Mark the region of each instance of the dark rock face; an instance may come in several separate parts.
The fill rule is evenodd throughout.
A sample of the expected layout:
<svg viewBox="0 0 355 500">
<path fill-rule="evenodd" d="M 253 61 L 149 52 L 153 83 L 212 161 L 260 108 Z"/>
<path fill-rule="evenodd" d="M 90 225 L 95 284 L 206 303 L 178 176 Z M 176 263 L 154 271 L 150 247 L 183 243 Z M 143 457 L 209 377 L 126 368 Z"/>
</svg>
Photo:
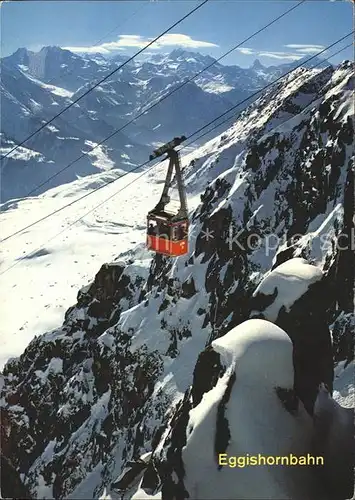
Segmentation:
<svg viewBox="0 0 355 500">
<path fill-rule="evenodd" d="M 326 316 L 329 307 L 326 280 L 311 285 L 307 293 L 296 302 L 289 313 L 281 311 L 276 323 L 289 334 L 294 346 L 295 390 L 309 413 L 313 414 L 313 408 L 319 385 L 323 381 L 332 391 L 333 379 L 333 354 L 330 333 Z"/>
<path fill-rule="evenodd" d="M 124 299 L 129 301 L 129 306 L 133 306 L 144 298 L 136 294 L 141 291 L 144 280 L 142 276 L 136 276 L 134 282 L 124 272 L 125 264 L 104 264 L 97 274 L 93 283 L 88 287 L 79 291 L 77 299 L 77 305 L 69 309 L 66 314 L 64 325 L 70 334 L 83 328 L 93 336 L 99 336 L 112 325 L 116 324 L 123 309 L 120 305 L 120 301 Z M 78 310 L 82 310 L 84 319 L 78 319 Z"/>
<path fill-rule="evenodd" d="M 35 497 L 42 482 L 55 498 L 66 498 L 94 472 L 98 477 L 95 489 L 87 494 L 97 499 L 128 462 L 137 463 L 143 452 L 155 450 L 143 476 L 142 488 L 151 493 L 161 488 L 164 500 L 187 498 L 182 457 L 190 413 L 225 373 L 218 354 L 209 346 L 211 342 L 251 316 L 262 318 L 265 311 L 277 298 L 277 291 L 267 296 L 252 296 L 266 272 L 295 257 L 302 257 L 322 270 L 323 278 L 312 286 L 288 309 L 282 308 L 274 322 L 288 333 L 294 345 L 295 388 L 293 393 L 278 391 L 279 400 L 290 414 L 296 411 L 296 396 L 302 400 L 308 411 L 312 413 L 318 385 L 323 381 L 332 391 L 333 361 L 353 360 L 354 328 L 352 310 L 353 298 L 354 256 L 349 245 L 341 249 L 335 242 L 350 239 L 353 229 L 353 171 L 350 163 L 353 125 L 351 117 L 343 120 L 336 115 L 341 94 L 326 97 L 334 70 L 326 70 L 317 76 L 299 72 L 299 87 L 291 80 L 262 96 L 251 110 L 243 113 L 232 130 L 226 132 L 214 151 L 189 166 L 202 178 L 206 171 L 221 168 L 220 173 L 210 182 L 192 219 L 193 237 L 190 254 L 176 261 L 157 254 L 150 262 L 150 267 L 141 266 L 133 259 L 102 266 L 93 283 L 79 292 L 76 305 L 68 310 L 62 327 L 33 340 L 19 359 L 10 361 L 5 368 L 1 396 L 3 452 L 18 473 L 24 475 L 26 486 Z M 235 380 L 231 377 L 219 408 L 215 439 L 216 449 L 225 449 L 230 437 L 224 411 Z M 316 231 L 326 218 L 328 226 L 324 230 L 330 238 L 330 244 L 318 252 Z M 268 243 L 271 236 L 279 238 L 279 244 L 270 250 Z M 298 115 L 303 98 L 309 106 Z M 178 403 L 174 398 L 175 393 L 185 394 Z M 335 345 L 329 341 L 331 329 Z M 290 119 L 289 128 L 281 128 Z"/>
<path fill-rule="evenodd" d="M 290 337 L 294 346 L 295 391 L 302 401 L 309 413 L 313 415 L 313 407 L 320 383 L 324 382 L 332 392 L 334 372 L 333 367 L 333 351 L 329 327 L 329 312 L 335 305 L 333 292 L 335 287 L 332 278 L 332 274 L 327 274 L 319 281 L 310 285 L 308 289 L 291 307 L 288 311 L 282 306 L 275 321 Z M 269 319 L 263 312 L 273 303 L 278 294 L 276 287 L 274 294 L 270 295 L 257 294 L 252 300 L 253 317 Z"/>
<path fill-rule="evenodd" d="M 354 356 L 355 338 L 355 319 L 353 314 L 347 314 L 341 313 L 334 322 L 332 331 L 333 335 L 333 342 L 334 358 L 336 362 L 343 361 L 345 360 L 347 365 L 351 360 L 352 362 Z"/>
<path fill-rule="evenodd" d="M 214 446 L 215 450 L 215 459 L 217 464 L 218 464 L 218 454 L 226 452 L 231 436 L 229 427 L 229 423 L 225 416 L 226 406 L 230 398 L 231 393 L 234 382 L 235 384 L 236 377 L 235 372 L 230 376 L 226 390 L 218 406 L 216 427 L 215 442 Z M 219 470 L 223 465 L 218 465 Z"/>
<path fill-rule="evenodd" d="M 355 211 L 354 182 L 354 165 L 349 159 L 349 164 L 347 170 L 347 174 L 344 189 L 344 222 L 342 230 L 337 240 L 338 250 L 335 280 L 336 284 L 337 299 L 340 309 L 347 313 L 352 313 L 354 309 L 354 294 L 355 272 L 355 255 L 354 251 L 355 243 L 355 219 L 354 215 Z M 348 123 L 352 124 L 350 117 Z"/>
<path fill-rule="evenodd" d="M 197 406 L 200 402 L 204 393 L 205 393 L 212 389 L 216 384 L 218 379 L 224 374 L 225 370 L 220 362 L 220 356 L 209 345 L 199 356 L 195 368 L 192 388 L 191 393 L 193 407 Z"/>
<path fill-rule="evenodd" d="M 170 421 L 165 424 L 170 430 L 168 436 L 159 443 L 159 450 L 153 454 L 151 468 L 153 467 L 159 479 L 155 484 L 162 487 L 162 498 L 167 500 L 173 498 L 181 500 L 190 497 L 184 486 L 184 477 L 185 473 L 182 458 L 182 450 L 186 443 L 186 435 L 190 410 L 199 404 L 203 395 L 214 387 L 221 376 L 226 372 L 220 361 L 220 356 L 211 347 L 207 347 L 199 356 L 195 367 L 192 387 L 186 392 L 182 401 L 178 404 Z M 228 401 L 231 389 L 235 379 L 235 373 L 230 378 L 227 389 L 219 406 L 219 411 L 218 415 L 219 421 L 218 431 L 215 437 L 215 444 L 216 450 L 220 450 L 220 446 L 225 446 L 228 439 L 228 423 L 223 419 L 225 405 Z M 143 480 L 142 488 L 153 493 L 157 488 L 151 488 L 148 480 Z M 150 473 L 148 469 L 145 475 Z"/>
<path fill-rule="evenodd" d="M 314 455 L 324 456 L 324 465 L 317 471 L 322 482 L 331 499 L 348 499 L 353 497 L 354 489 L 355 447 L 355 436 L 354 413 L 353 408 L 344 408 L 331 398 L 329 392 L 323 384 L 321 383 L 315 406 L 314 416 L 313 420 L 314 424 L 314 434 L 313 451 Z"/>
<path fill-rule="evenodd" d="M 1 483 L 0 491 L 2 498 L 8 498 L 24 500 L 25 499 L 30 499 L 31 497 L 30 493 L 21 480 L 19 474 L 8 459 L 1 453 L 0 456 Z"/>
<path fill-rule="evenodd" d="M 299 406 L 299 399 L 295 390 L 291 389 L 293 390 L 285 389 L 280 387 L 276 387 L 275 390 L 285 409 L 292 415 L 297 415 L 297 413 Z"/>
<path fill-rule="evenodd" d="M 197 292 L 195 286 L 195 284 L 193 278 L 189 280 L 184 282 L 182 285 L 182 292 L 181 296 L 184 298 L 189 299 L 194 296 Z"/>
</svg>

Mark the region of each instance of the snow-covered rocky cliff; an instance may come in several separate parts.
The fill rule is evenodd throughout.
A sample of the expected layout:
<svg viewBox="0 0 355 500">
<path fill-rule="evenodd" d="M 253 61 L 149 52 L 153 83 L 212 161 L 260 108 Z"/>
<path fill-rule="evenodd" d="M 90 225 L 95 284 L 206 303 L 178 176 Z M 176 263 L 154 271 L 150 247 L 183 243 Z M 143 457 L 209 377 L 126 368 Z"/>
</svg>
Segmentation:
<svg viewBox="0 0 355 500">
<path fill-rule="evenodd" d="M 353 366 L 354 317 L 353 312 L 354 253 L 351 243 L 354 232 L 354 182 L 353 65 L 346 61 L 336 69 L 299 69 L 270 89 L 240 115 L 231 128 L 189 155 L 184 174 L 189 192 L 201 191 L 201 202 L 191 215 L 190 254 L 175 260 L 148 254 L 141 244 L 100 269 L 92 283 L 79 291 L 77 303 L 67 311 L 63 326 L 34 339 L 19 358 L 9 361 L 4 369 L 1 396 L 3 453 L 8 457 L 35 498 L 121 498 L 187 498 L 216 498 L 235 498 L 235 492 L 245 498 L 261 498 L 264 490 L 270 498 L 321 498 L 320 484 L 311 472 L 253 469 L 218 469 L 216 452 L 282 454 L 312 450 L 314 406 L 323 383 L 339 402 L 353 398 L 353 384 L 337 385 L 345 370 Z"/>
</svg>

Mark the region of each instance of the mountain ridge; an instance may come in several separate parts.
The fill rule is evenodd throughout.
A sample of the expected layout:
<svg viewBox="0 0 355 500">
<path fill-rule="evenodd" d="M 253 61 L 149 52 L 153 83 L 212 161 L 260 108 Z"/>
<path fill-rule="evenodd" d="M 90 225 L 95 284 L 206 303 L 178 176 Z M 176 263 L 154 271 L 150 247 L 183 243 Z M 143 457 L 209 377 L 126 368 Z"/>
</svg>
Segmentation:
<svg viewBox="0 0 355 500">
<path fill-rule="evenodd" d="M 18 153 L 5 159 L 2 166 L 1 202 L 23 197 L 54 174 L 53 179 L 37 190 L 37 194 L 81 176 L 93 173 L 100 169 L 97 162 L 87 155 L 62 175 L 54 175 L 83 151 L 88 141 L 97 143 L 121 127 L 145 109 L 198 73 L 215 59 L 198 53 L 177 49 L 155 63 L 144 60 L 132 61 L 99 86 L 45 129 L 24 144 L 25 149 L 30 151 L 25 162 Z M 1 153 L 8 153 L 12 147 L 37 130 L 43 123 L 80 96 L 102 77 L 115 69 L 125 60 L 125 56 L 118 55 L 110 61 L 93 55 L 81 56 L 55 46 L 43 47 L 38 53 L 22 48 L 10 56 L 2 57 L 2 81 L 1 92 L 3 103 L 3 123 L 1 139 Z M 106 157 L 105 165 L 111 164 L 124 171 L 145 161 L 149 153 L 147 146 L 168 141 L 173 136 L 191 133 L 224 112 L 237 101 L 243 101 L 276 76 L 289 69 L 290 65 L 263 69 L 262 74 L 249 68 L 245 70 L 236 66 L 224 66 L 217 61 L 213 66 L 189 83 L 190 93 L 187 87 L 179 91 L 117 135 L 102 149 Z M 15 181 L 19 175 L 22 179 L 22 184 Z M 14 121 L 13 116 L 21 116 L 21 120 Z M 194 99 L 189 98 L 192 91 L 195 95 Z"/>
<path fill-rule="evenodd" d="M 203 495 L 203 474 L 193 477 L 189 452 L 184 455 L 176 437 L 193 432 L 188 422 L 199 425 L 191 416 L 191 390 L 197 404 L 223 383 L 227 389 L 229 382 L 221 374 L 228 363 L 218 364 L 210 348 L 214 340 L 225 338 L 233 328 L 246 329 L 248 321 L 264 321 L 283 330 L 282 336 L 292 342 L 295 354 L 296 400 L 305 407 L 309 421 L 321 381 L 332 385 L 334 361 L 352 363 L 352 357 L 348 358 L 352 320 L 354 258 L 350 247 L 340 249 L 337 243 L 342 235 L 350 236 L 353 229 L 353 191 L 354 127 L 352 117 L 353 65 L 345 63 L 334 69 L 312 70 L 300 68 L 269 89 L 239 115 L 232 126 L 196 150 L 184 171 L 188 191 L 201 194 L 200 203 L 191 215 L 190 253 L 174 261 L 147 253 L 142 243 L 99 270 L 94 281 L 79 292 L 76 304 L 67 311 L 63 326 L 34 339 L 20 357 L 7 363 L 3 371 L 2 408 L 5 414 L 4 444 L 16 469 L 24 475 L 26 486 L 36 495 L 45 498 L 97 498 L 105 494 L 116 495 L 112 483 L 130 461 L 137 462 L 144 453 L 152 453 L 150 464 L 155 466 L 126 480 L 122 494 L 154 496 L 162 486 L 163 498 L 171 498 L 170 493 L 181 495 L 182 489 Z M 287 409 L 282 418 L 293 423 L 294 399 L 281 394 Z M 207 357 L 209 374 L 202 381 L 199 365 Z M 335 354 L 330 349 L 331 331 L 336 332 Z M 238 372 L 235 383 L 230 379 L 230 395 L 238 389 Z M 226 430 L 222 416 L 215 427 Z M 309 374 L 301 370 L 306 358 Z M 277 396 L 272 404 L 281 410 Z M 226 398 L 222 400 L 220 413 L 226 405 Z M 228 491 L 218 482 L 219 491 Z M 273 491 L 271 498 L 281 498 Z M 205 443 L 213 446 L 212 438 Z"/>
</svg>

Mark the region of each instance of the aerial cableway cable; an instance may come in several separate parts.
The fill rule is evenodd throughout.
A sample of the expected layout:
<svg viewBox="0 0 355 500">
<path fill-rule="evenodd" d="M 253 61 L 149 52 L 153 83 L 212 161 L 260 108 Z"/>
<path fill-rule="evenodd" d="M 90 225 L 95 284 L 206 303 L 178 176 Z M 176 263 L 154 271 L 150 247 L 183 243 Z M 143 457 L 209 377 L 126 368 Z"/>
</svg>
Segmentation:
<svg viewBox="0 0 355 500">
<path fill-rule="evenodd" d="M 126 22 L 128 21 L 144 9 L 149 4 L 149 0 L 145 0 L 147 1 L 130 15 L 108 32 L 95 43 L 92 47 L 96 47 L 109 36 L 115 32 L 119 28 L 125 25 Z M 57 84 L 64 76 L 67 77 L 73 74 L 74 70 L 68 72 L 64 75 L 58 77 L 58 78 L 54 77 L 48 81 L 44 82 L 46 85 L 50 85 L 55 79 Z M 41 122 L 41 118 L 34 114 L 31 110 L 27 108 L 27 111 L 34 116 L 34 118 Z M 3 159 L 13 151 L 17 148 L 14 147 L 12 151 L 10 151 L 5 155 L 1 157 L 1 161 Z M 29 136 L 25 141 L 29 140 Z M 20 143 L 17 147 L 21 147 Z M 30 193 L 25 196 L 29 196 Z M 39 185 L 35 190 L 38 189 Z"/>
<path fill-rule="evenodd" d="M 64 228 L 44 243 L 47 244 L 58 237 L 66 231 L 70 229 L 81 220 L 116 196 L 121 192 L 152 170 L 157 166 L 166 160 L 162 159 L 150 167 L 122 188 L 114 193 L 109 197 L 104 200 Z M 306 63 L 318 56 L 354 33 L 354 30 L 347 35 L 341 38 L 317 54 L 309 58 L 301 64 L 285 73 L 282 77 L 286 76 Z M 101 186 L 89 193 L 51 214 L 48 217 L 72 205 L 76 202 L 105 187 L 120 179 L 127 174 L 125 174 Z M 41 246 L 18 259 L 15 263 L 10 266 L 0 273 L 1 276 L 10 270 L 23 260 L 43 249 L 43 243 Z M 321 63 L 332 58 L 354 44 L 351 43 L 342 48 L 327 58 L 323 59 Z M 231 116 L 209 130 L 200 135 L 199 138 L 204 136 L 220 126 L 227 121 L 231 119 Z M 180 151 L 193 144 L 194 140 L 182 147 Z M 144 164 L 132 169 L 129 173 L 150 162 L 148 161 Z M 269 84 L 259 91 L 261 92 L 266 88 L 270 86 Z M 312 70 L 320 64 L 318 63 L 311 68 Z M 213 121 L 217 121 L 223 115 L 221 115 Z M 278 79 L 271 83 L 276 83 L 279 79 Z M 8 239 L 13 236 L 11 235 L 5 239 Z M 42 221 L 44 219 L 41 219 L 35 223 Z M 27 228 L 25 228 L 19 231 L 21 232 Z M 17 232 L 12 235 L 18 234 Z"/>
<path fill-rule="evenodd" d="M 245 43 L 284 17 L 304 3 L 307 0 L 301 0 L 301 1 L 287 10 L 240 42 L 238 43 L 218 58 L 191 77 L 187 79 L 181 84 L 176 87 L 163 96 L 154 103 L 146 108 L 120 128 L 116 130 L 97 144 L 87 152 L 84 152 L 77 158 L 64 167 L 27 193 L 26 197 L 29 196 L 65 171 L 78 161 L 92 152 L 138 119 L 142 116 L 145 115 L 150 111 L 189 83 L 196 79 L 199 76 Z M 143 107 L 148 103 L 146 102 Z"/>
<path fill-rule="evenodd" d="M 292 72 L 306 64 L 353 34 L 355 30 L 342 37 L 322 50 L 291 69 L 284 74 L 268 84 L 247 98 L 239 102 L 207 124 L 188 136 L 185 140 L 191 139 L 195 135 L 211 125 L 230 112 L 236 109 L 239 105 L 244 103 L 249 99 L 262 92 L 284 78 Z M 84 199 L 96 192 L 113 183 L 131 173 L 147 165 L 151 161 L 149 160 L 134 168 L 117 178 L 111 180 L 80 197 L 26 226 L 1 240 L 0 242 L 4 242 L 43 221 Z M 56 237 L 96 209 L 108 201 L 134 182 L 166 160 L 164 159 L 157 162 L 137 177 L 131 182 L 119 190 L 79 218 L 62 231 L 55 236 Z M 223 122 L 221 122 L 198 137 L 200 138 L 209 133 L 216 128 L 220 126 Z M 352 44 L 349 44 L 328 58 L 333 57 Z M 181 151 L 195 142 L 195 139 L 181 148 Z M 16 263 L 4 271 L 0 275 L 13 267 Z M 228 117 L 225 121 L 228 121 L 232 117 Z M 26 256 L 21 258 L 20 260 L 26 258 Z M 29 253 L 35 253 L 37 250 Z"/>
<path fill-rule="evenodd" d="M 149 0 L 145 0 L 147 1 L 137 9 L 135 9 L 133 13 L 127 17 L 121 22 L 99 39 L 92 47 L 96 47 L 108 37 L 114 33 L 118 29 L 124 26 L 126 23 L 128 21 L 134 17 L 149 5 Z M 45 85 L 51 85 L 54 80 L 57 84 L 65 77 L 72 75 L 74 71 L 74 69 L 68 72 L 64 75 L 60 75 L 58 78 L 54 77 L 49 80 L 45 82 L 44 81 Z M 27 108 L 28 112 L 33 115 L 34 119 L 41 123 L 43 120 L 38 116 L 34 114 L 31 110 Z M 12 151 L 10 151 L 5 155 L 1 157 L 1 161 L 3 159 L 13 151 L 17 148 L 14 147 Z M 25 196 L 29 196 L 33 191 L 32 191 Z M 37 186 L 34 191 L 39 188 L 41 186 Z M 20 148 L 20 145 L 16 146 Z"/>
<path fill-rule="evenodd" d="M 221 118 L 237 108 L 239 105 L 243 104 L 251 98 L 262 92 L 284 78 L 286 76 L 309 62 L 350 36 L 354 33 L 354 30 L 349 33 L 328 46 L 316 54 L 310 57 L 298 65 L 294 67 L 276 79 L 246 98 L 236 104 L 204 126 L 199 128 L 199 129 L 185 139 L 186 140 L 197 134 Z M 139 165 L 115 179 L 111 180 L 106 183 L 65 205 L 28 225 L 6 237 L 0 240 L 0 242 L 4 242 L 54 215 L 82 200 L 105 187 L 133 172 L 145 166 L 151 162 L 148 159 L 147 161 Z M 161 160 L 152 166 L 152 168 L 165 160 Z M 193 141 L 186 145 L 183 149 L 194 142 Z M 203 136 L 213 130 L 213 127 L 210 131 L 206 132 Z M 143 175 L 151 169 L 147 169 L 142 175 Z M 339 52 L 343 50 L 348 47 L 344 47 Z M 329 57 L 334 57 L 338 52 L 337 53 Z M 215 128 L 221 125 L 219 123 Z"/>
<path fill-rule="evenodd" d="M 230 120 L 235 118 L 234 116 L 230 116 L 225 119 L 221 122 L 216 125 L 202 134 L 200 135 L 188 144 L 183 147 L 182 149 L 189 146 L 200 139 L 213 131 L 223 125 Z M 350 47 L 353 47 L 353 43 L 350 43 L 337 51 L 327 58 L 323 58 L 322 62 L 326 61 L 334 57 L 343 51 Z M 320 65 L 322 63 L 317 63 L 317 64 L 313 66 L 309 69 L 313 69 Z M 228 112 L 233 111 L 232 107 Z M 207 125 L 203 127 L 204 128 L 210 125 Z M 351 35 L 351 33 L 347 36 L 347 37 Z M 198 132 L 196 132 L 192 135 L 194 135 Z M 284 76 L 287 74 L 283 75 Z M 201 130 L 202 131 L 202 127 Z"/>
<path fill-rule="evenodd" d="M 298 65 L 292 68 L 292 70 L 287 72 L 268 84 L 263 87 L 262 89 L 255 92 L 246 98 L 230 108 L 230 109 L 223 113 L 217 118 L 212 120 L 207 124 L 201 127 L 196 131 L 192 134 L 186 138 L 186 140 L 190 139 L 190 138 L 206 128 L 220 118 L 226 115 L 230 112 L 235 109 L 241 104 L 254 97 L 262 91 L 263 91 L 275 84 L 289 74 L 320 55 L 341 41 L 350 36 L 355 32 L 353 31 L 348 34 L 335 42 L 316 54 L 312 56 Z"/>
<path fill-rule="evenodd" d="M 95 84 L 89 89 L 54 116 L 53 118 L 45 122 L 40 128 L 35 131 L 9 151 L 4 155 L 0 158 L 2 159 L 6 158 L 10 154 L 25 143 L 35 135 L 42 130 L 74 105 L 83 98 L 118 71 L 134 59 L 179 24 L 190 16 L 210 0 L 203 0 L 202 2 L 159 35 L 128 59 Z"/>
</svg>

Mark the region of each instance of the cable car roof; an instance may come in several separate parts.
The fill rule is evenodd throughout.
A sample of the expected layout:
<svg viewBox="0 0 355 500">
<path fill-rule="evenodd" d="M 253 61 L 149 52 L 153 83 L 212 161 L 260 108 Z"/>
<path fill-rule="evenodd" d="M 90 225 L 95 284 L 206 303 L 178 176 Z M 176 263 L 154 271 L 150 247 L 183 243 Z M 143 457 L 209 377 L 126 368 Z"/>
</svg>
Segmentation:
<svg viewBox="0 0 355 500">
<path fill-rule="evenodd" d="M 157 214 L 158 213 L 150 212 L 152 213 L 148 213 L 147 218 L 148 219 L 156 220 L 158 222 L 162 221 L 174 223 L 179 223 L 183 222 L 188 221 L 188 218 L 184 217 L 178 218 L 180 219 L 175 219 L 176 215 L 176 214 L 172 213 L 169 213 L 165 212 Z"/>
<path fill-rule="evenodd" d="M 153 155 L 152 153 L 149 158 L 151 160 L 160 156 L 161 156 L 167 152 L 172 150 L 186 140 L 186 136 L 182 136 L 180 137 L 176 137 L 171 141 L 167 143 L 153 151 Z"/>
</svg>

